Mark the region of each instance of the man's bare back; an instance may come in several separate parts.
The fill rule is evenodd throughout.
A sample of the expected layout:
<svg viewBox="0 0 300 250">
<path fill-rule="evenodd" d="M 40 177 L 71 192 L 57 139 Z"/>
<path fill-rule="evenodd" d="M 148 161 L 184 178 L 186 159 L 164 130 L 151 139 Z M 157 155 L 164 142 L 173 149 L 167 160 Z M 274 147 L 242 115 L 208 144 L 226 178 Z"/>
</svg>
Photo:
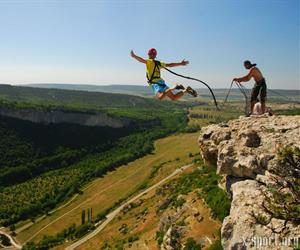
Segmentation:
<svg viewBox="0 0 300 250">
<path fill-rule="evenodd" d="M 253 77 L 255 81 L 256 82 L 261 82 L 264 77 L 263 76 L 260 70 L 255 66 L 251 68 L 249 72 L 250 76 L 251 74 L 250 78 Z"/>
<path fill-rule="evenodd" d="M 235 78 L 232 80 L 240 82 L 245 82 L 249 81 L 252 77 L 254 78 L 255 82 L 261 82 L 264 78 L 260 70 L 255 66 L 254 66 L 250 68 L 249 69 L 249 73 L 245 76 L 239 78 Z"/>
</svg>

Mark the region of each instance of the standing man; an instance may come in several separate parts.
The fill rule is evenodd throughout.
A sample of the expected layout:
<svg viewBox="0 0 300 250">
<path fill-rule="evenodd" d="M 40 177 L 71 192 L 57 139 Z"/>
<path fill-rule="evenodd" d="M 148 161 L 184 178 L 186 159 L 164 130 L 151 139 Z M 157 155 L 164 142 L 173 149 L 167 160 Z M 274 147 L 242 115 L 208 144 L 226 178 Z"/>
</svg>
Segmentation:
<svg viewBox="0 0 300 250">
<path fill-rule="evenodd" d="M 265 113 L 266 109 L 265 98 L 266 100 L 267 88 L 265 79 L 263 76 L 261 72 L 256 66 L 258 64 L 252 64 L 249 60 L 245 60 L 247 61 L 244 61 L 244 67 L 249 70 L 249 73 L 245 76 L 238 78 L 234 78 L 233 81 L 241 82 L 245 82 L 249 81 L 252 77 L 255 81 L 255 84 L 252 90 L 251 95 L 251 114 L 253 114 L 253 112 L 254 106 L 257 101 L 257 98 L 259 94 L 262 112 L 263 113 Z"/>
<path fill-rule="evenodd" d="M 197 96 L 197 92 L 189 86 L 186 88 L 180 84 L 170 88 L 161 77 L 161 68 L 168 67 L 186 66 L 189 62 L 184 60 L 180 62 L 176 63 L 166 63 L 155 60 L 157 55 L 157 52 L 155 48 L 151 48 L 148 52 L 148 60 L 136 55 L 132 50 L 131 53 L 131 57 L 135 59 L 139 62 L 144 63 L 146 66 L 147 75 L 148 82 L 156 96 L 160 101 L 167 96 L 174 101 L 180 99 L 186 93 L 188 93 L 195 97 Z M 182 90 L 174 94 L 173 92 L 174 89 Z"/>
</svg>

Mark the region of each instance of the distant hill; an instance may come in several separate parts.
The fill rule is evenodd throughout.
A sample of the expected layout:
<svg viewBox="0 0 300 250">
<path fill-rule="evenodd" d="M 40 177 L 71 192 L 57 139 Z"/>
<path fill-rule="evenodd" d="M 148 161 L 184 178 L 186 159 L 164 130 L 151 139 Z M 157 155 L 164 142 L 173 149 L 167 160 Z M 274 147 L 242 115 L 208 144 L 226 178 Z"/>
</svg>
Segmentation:
<svg viewBox="0 0 300 250">
<path fill-rule="evenodd" d="M 291 101 L 291 100 L 300 102 L 300 90 L 293 90 L 273 89 L 268 89 L 267 92 L 267 96 L 268 100 L 287 101 Z M 244 100 L 244 97 L 240 90 L 236 88 L 232 88 L 230 92 L 230 94 L 228 98 L 228 101 L 233 101 Z M 229 89 L 219 88 L 221 89 L 213 89 L 213 91 L 217 99 L 221 101 L 225 99 Z M 211 99 L 211 95 L 208 89 L 204 89 L 203 88 L 199 89 L 196 89 L 198 93 L 199 97 L 205 100 L 209 100 Z M 251 88 L 247 88 L 246 91 L 248 95 L 249 97 L 251 93 Z"/>
<path fill-rule="evenodd" d="M 76 90 L 70 90 L 54 88 L 45 88 L 29 87 L 5 85 L 1 84 L 0 87 L 0 100 L 11 102 L 20 102 L 47 106 L 48 105 L 92 109 L 122 108 L 154 108 L 174 106 L 178 105 L 177 103 L 167 102 L 160 102 L 152 98 L 147 98 L 134 95 L 110 93 Z"/>
<path fill-rule="evenodd" d="M 151 90 L 148 86 L 134 85 L 123 85 L 119 84 L 115 85 L 97 85 L 75 84 L 29 84 L 28 86 L 42 88 L 48 88 L 63 89 L 74 90 L 91 91 L 95 92 L 116 93 L 135 95 L 146 96 L 152 96 L 153 94 Z M 274 89 L 270 89 L 267 94 L 269 98 L 283 100 L 288 97 L 294 100 L 300 101 L 300 90 L 292 90 Z M 207 100 L 211 100 L 211 94 L 207 88 L 196 88 L 200 98 Z M 213 89 L 216 98 L 220 100 L 224 100 L 228 90 L 227 88 L 219 88 L 217 89 Z M 229 100 L 240 100 L 244 98 L 239 89 L 233 88 L 230 95 Z M 246 85 L 250 87 L 248 91 L 250 94 L 252 85 Z"/>
<path fill-rule="evenodd" d="M 49 88 L 62 89 L 73 90 L 90 91 L 97 92 L 114 93 L 127 94 L 140 95 L 147 96 L 152 95 L 151 89 L 148 86 L 144 85 L 145 86 L 139 85 L 120 85 L 122 84 L 114 85 L 100 85 L 80 84 L 29 84 L 24 86 L 43 88 Z"/>
</svg>

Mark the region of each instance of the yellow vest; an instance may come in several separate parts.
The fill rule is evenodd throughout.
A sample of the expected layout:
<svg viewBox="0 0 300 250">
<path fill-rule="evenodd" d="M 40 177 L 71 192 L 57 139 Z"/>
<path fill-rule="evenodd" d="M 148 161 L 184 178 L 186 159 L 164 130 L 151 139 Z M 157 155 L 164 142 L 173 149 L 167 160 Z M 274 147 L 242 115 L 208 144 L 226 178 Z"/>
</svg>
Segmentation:
<svg viewBox="0 0 300 250">
<path fill-rule="evenodd" d="M 166 67 L 166 64 L 162 62 L 160 62 L 160 66 L 155 67 L 155 63 L 156 62 L 152 59 L 147 59 L 146 62 L 146 68 L 148 81 L 152 77 L 152 82 L 154 82 L 154 83 L 160 80 L 161 80 L 160 72 L 160 68 L 162 67 Z M 155 68 L 155 72 L 153 73 L 154 69 Z M 151 76 L 153 75 L 153 77 Z"/>
</svg>

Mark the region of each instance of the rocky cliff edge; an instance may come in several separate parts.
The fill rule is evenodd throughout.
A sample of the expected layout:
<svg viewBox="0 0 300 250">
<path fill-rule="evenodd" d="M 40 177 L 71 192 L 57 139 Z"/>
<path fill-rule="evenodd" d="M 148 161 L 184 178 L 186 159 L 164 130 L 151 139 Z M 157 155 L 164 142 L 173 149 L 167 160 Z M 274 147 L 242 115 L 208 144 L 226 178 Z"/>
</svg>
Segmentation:
<svg viewBox="0 0 300 250">
<path fill-rule="evenodd" d="M 202 129 L 199 139 L 199 145 L 202 156 L 206 162 L 217 166 L 217 173 L 223 176 L 220 186 L 225 189 L 232 200 L 230 214 L 224 219 L 221 231 L 222 245 L 225 250 L 230 249 L 293 249 L 300 244 L 300 138 L 300 116 L 269 116 L 264 115 L 252 117 L 241 117 L 223 124 L 214 124 Z"/>
</svg>

